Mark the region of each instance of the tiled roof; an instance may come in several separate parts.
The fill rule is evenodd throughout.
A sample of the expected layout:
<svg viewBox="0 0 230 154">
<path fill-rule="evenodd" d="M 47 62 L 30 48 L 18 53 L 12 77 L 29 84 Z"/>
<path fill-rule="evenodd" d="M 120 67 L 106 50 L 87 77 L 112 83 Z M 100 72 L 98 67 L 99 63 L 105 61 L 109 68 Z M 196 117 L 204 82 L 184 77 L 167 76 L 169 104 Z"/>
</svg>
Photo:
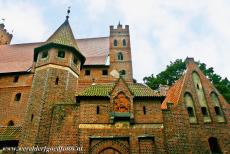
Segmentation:
<svg viewBox="0 0 230 154">
<path fill-rule="evenodd" d="M 71 28 L 69 24 L 68 19 L 66 19 L 64 23 L 53 33 L 47 41 L 47 43 L 52 43 L 50 42 L 54 43 L 73 47 L 79 51 L 79 49 L 77 45 L 77 42 L 76 42 Z"/>
<path fill-rule="evenodd" d="M 12 45 L 1 45 L 0 48 L 0 73 L 22 72 L 25 72 L 31 69 L 33 63 L 34 49 L 42 45 L 46 42 L 39 42 L 37 43 L 16 44 Z M 86 58 L 85 66 L 86 65 L 105 65 L 105 62 L 109 52 L 109 38 L 107 37 L 101 37 L 99 38 L 95 38 L 81 39 L 75 40 L 78 42 L 78 46 L 81 52 Z"/>
<path fill-rule="evenodd" d="M 18 127 L 10 126 L 8 127 L 0 127 L 0 141 L 13 140 L 18 140 L 20 136 L 22 128 L 21 130 L 21 127 Z"/>
<path fill-rule="evenodd" d="M 167 109 L 167 103 L 173 103 L 175 105 L 177 104 L 180 96 L 184 81 L 185 77 L 185 75 L 183 75 L 180 79 L 176 81 L 174 85 L 171 86 L 167 93 L 166 97 L 161 106 L 161 109 Z"/>
<path fill-rule="evenodd" d="M 78 96 L 110 96 L 110 93 L 115 85 L 116 84 L 94 84 L 96 85 L 91 85 L 79 94 Z"/>
<path fill-rule="evenodd" d="M 109 97 L 111 92 L 113 89 L 115 85 L 116 84 L 94 84 L 96 85 L 92 85 L 87 88 L 77 95 L 80 96 L 102 96 Z M 150 88 L 142 84 L 138 83 L 129 83 L 127 85 L 131 93 L 136 97 L 157 97 L 164 96 L 160 94 L 155 92 Z"/>
</svg>

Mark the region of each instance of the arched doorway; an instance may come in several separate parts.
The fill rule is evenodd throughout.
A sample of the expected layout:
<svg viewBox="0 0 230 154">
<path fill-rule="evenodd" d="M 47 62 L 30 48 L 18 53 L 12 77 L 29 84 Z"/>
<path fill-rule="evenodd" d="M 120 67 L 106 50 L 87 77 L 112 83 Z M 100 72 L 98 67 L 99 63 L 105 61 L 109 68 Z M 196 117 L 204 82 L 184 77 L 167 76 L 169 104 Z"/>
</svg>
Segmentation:
<svg viewBox="0 0 230 154">
<path fill-rule="evenodd" d="M 118 140 L 109 140 L 105 139 L 107 140 L 103 140 L 99 142 L 90 148 L 90 152 L 88 153 L 95 154 L 129 154 L 129 148 L 127 146 L 129 145 L 126 145 Z"/>
<path fill-rule="evenodd" d="M 214 137 L 210 137 L 208 140 L 210 148 L 212 154 L 221 154 L 222 153 L 218 143 L 217 138 Z"/>
<path fill-rule="evenodd" d="M 119 151 L 111 147 L 104 149 L 100 152 L 98 153 L 101 154 L 121 154 Z"/>
</svg>

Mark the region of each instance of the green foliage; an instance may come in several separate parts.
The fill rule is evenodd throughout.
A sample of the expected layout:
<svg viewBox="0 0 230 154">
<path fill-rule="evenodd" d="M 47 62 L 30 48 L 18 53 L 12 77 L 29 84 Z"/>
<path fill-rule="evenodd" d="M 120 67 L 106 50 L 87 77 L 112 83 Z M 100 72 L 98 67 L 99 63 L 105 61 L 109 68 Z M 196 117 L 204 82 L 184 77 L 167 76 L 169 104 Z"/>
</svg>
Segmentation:
<svg viewBox="0 0 230 154">
<path fill-rule="evenodd" d="M 153 89 L 155 89 L 159 88 L 159 85 L 168 85 L 170 86 L 177 80 L 181 77 L 186 68 L 186 66 L 185 61 L 181 59 L 178 59 L 174 62 L 170 62 L 170 64 L 169 66 L 168 64 L 166 69 L 155 76 L 153 74 L 143 79 L 146 84 Z M 215 73 L 213 67 L 207 68 L 206 63 L 196 62 L 197 63 L 199 67 L 206 76 L 214 85 L 217 89 L 225 98 L 229 103 L 230 101 L 230 81 L 226 78 L 222 79 L 222 77 Z"/>
</svg>

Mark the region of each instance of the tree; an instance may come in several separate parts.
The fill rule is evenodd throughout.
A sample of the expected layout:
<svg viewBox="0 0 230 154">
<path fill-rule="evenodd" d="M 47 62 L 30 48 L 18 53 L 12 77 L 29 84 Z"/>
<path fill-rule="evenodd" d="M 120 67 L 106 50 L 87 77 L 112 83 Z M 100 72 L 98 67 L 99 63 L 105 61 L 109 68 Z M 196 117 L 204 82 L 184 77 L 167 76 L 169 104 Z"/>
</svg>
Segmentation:
<svg viewBox="0 0 230 154">
<path fill-rule="evenodd" d="M 153 89 L 158 89 L 160 84 L 163 85 L 168 85 L 170 86 L 177 80 L 181 77 L 186 68 L 186 66 L 185 61 L 181 59 L 178 59 L 174 62 L 170 62 L 170 65 L 167 65 L 166 69 L 155 76 L 153 74 L 147 77 L 144 77 L 143 79 L 145 84 L 146 84 Z M 215 73 L 213 67 L 207 68 L 206 64 L 198 61 L 199 62 L 196 62 L 199 67 L 206 76 L 214 85 L 217 89 L 225 98 L 229 103 L 230 101 L 230 81 L 226 78 L 222 79 L 222 77 Z"/>
</svg>

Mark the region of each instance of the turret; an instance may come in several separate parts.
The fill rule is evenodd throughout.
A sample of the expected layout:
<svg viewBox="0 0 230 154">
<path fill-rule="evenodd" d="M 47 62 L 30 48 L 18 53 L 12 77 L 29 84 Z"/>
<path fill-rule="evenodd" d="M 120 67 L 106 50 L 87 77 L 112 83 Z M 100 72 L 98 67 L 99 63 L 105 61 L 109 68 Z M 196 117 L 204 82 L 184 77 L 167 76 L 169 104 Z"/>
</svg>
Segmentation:
<svg viewBox="0 0 230 154">
<path fill-rule="evenodd" d="M 3 45 L 10 44 L 11 40 L 13 36 L 13 35 L 8 32 L 7 31 L 4 27 L 6 26 L 2 23 L 0 25 L 0 45 Z"/>
<path fill-rule="evenodd" d="M 34 68 L 35 72 L 32 85 L 31 95 L 28 103 L 28 107 L 23 131 L 21 146 L 47 146 L 49 143 L 49 133 L 51 124 L 52 114 L 52 109 L 55 105 L 60 104 L 75 104 L 75 95 L 77 87 L 80 70 L 82 65 L 84 64 L 85 58 L 81 53 L 74 38 L 67 16 L 65 21 L 42 46 L 34 49 Z"/>
</svg>

